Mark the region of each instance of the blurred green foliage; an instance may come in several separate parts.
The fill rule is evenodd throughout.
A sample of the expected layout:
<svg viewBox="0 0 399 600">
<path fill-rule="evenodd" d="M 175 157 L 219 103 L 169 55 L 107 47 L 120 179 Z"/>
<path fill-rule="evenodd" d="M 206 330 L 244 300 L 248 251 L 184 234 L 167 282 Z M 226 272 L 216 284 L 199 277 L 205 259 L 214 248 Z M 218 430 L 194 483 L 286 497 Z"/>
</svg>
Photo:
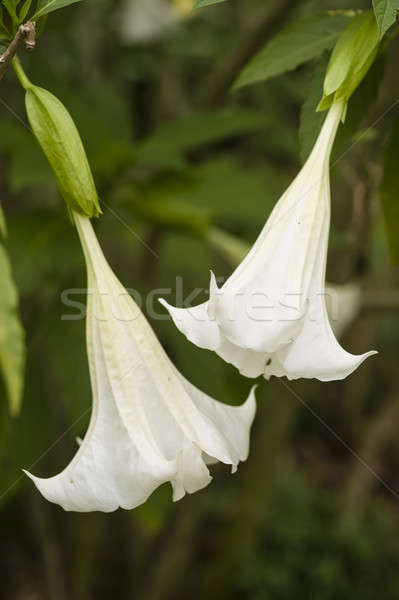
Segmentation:
<svg viewBox="0 0 399 600">
<path fill-rule="evenodd" d="M 0 503 L 2 507 L 2 585 L 9 600 L 37 597 L 57 600 L 119 597 L 151 600 L 195 597 L 261 599 L 379 597 L 390 600 L 397 596 L 396 572 L 398 525 L 396 500 L 370 475 L 354 459 L 278 381 L 258 385 L 259 410 L 250 459 L 233 478 L 223 467 L 215 468 L 215 480 L 209 488 L 172 506 L 169 486 L 162 487 L 144 506 L 131 513 L 73 515 L 44 502 L 21 473 L 22 467 L 46 477 L 62 469 L 77 450 L 76 437 L 83 435 L 90 415 L 91 398 L 83 320 L 65 320 L 78 312 L 63 301 L 63 290 L 82 290 L 72 298 L 84 304 L 85 270 L 80 246 L 48 166 L 26 122 L 23 94 L 10 70 L 0 86 L 0 190 L 9 233 L 5 244 L 20 297 L 20 310 L 27 337 L 27 363 L 22 411 L 18 419 L 9 418 L 5 388 L 0 391 Z M 120 28 L 130 1 L 87 0 L 51 14 L 34 54 L 19 56 L 32 80 L 58 96 L 72 114 L 83 140 L 94 174 L 104 214 L 96 223 L 97 234 L 112 267 L 129 290 L 133 289 L 172 360 L 195 385 L 226 403 L 240 404 L 252 384 L 213 354 L 194 347 L 174 328 L 157 299 L 160 295 L 178 305 L 207 299 L 210 267 L 220 279 L 230 275 L 234 261 L 256 237 L 277 200 L 299 168 L 322 124 L 313 109 L 320 99 L 323 70 L 333 38 L 325 35 L 325 10 L 335 11 L 328 21 L 343 24 L 349 17 L 336 12 L 349 7 L 341 1 L 302 1 L 288 15 L 267 52 L 300 24 L 323 22 L 311 53 L 280 51 L 274 77 L 225 95 L 217 108 L 206 102 L 215 72 L 224 69 L 231 55 L 247 41 L 264 4 L 261 0 L 230 1 L 188 14 L 183 2 L 170 2 L 174 18 L 145 42 L 121 39 Z M 332 282 L 364 281 L 364 308 L 347 333 L 344 346 L 356 353 L 376 346 L 382 353 L 345 381 L 328 384 L 293 382 L 292 388 L 397 491 L 399 459 L 397 441 L 388 426 L 378 445 L 370 450 L 373 428 L 398 398 L 397 351 L 399 340 L 397 273 L 389 264 L 383 217 L 376 192 L 382 175 L 381 156 L 391 129 L 397 130 L 397 42 L 393 40 L 354 96 L 337 143 L 332 182 L 333 207 L 328 276 Z M 394 210 L 397 184 L 393 157 L 385 190 Z M 252 541 L 244 552 L 239 522 Z M 371 8 L 367 2 L 355 1 L 350 9 Z M 352 496 L 357 509 L 343 516 Z M 227 553 L 226 534 L 234 536 Z"/>
<path fill-rule="evenodd" d="M 241 568 L 236 578 L 238 588 L 244 596 L 253 600 L 287 600 L 294 597 L 299 598 L 315 597 L 326 600 L 361 598 L 371 600 L 382 594 L 381 586 L 384 581 L 383 597 L 392 600 L 398 596 L 399 586 L 398 579 L 392 576 L 395 569 L 396 557 L 399 548 L 397 539 L 392 538 L 391 533 L 395 523 L 391 516 L 386 514 L 383 504 L 376 503 L 367 514 L 359 527 L 354 530 L 330 526 L 334 521 L 336 507 L 330 494 L 320 492 L 308 486 L 299 476 L 292 476 L 283 481 L 264 523 L 264 531 L 258 550 L 243 558 Z"/>
</svg>

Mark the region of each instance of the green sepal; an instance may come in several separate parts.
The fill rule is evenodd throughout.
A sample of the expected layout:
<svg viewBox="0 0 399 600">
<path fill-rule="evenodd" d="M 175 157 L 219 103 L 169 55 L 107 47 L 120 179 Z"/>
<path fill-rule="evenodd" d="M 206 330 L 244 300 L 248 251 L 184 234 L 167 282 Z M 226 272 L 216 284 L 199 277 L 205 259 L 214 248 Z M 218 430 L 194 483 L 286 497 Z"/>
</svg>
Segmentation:
<svg viewBox="0 0 399 600">
<path fill-rule="evenodd" d="M 323 95 L 323 96 L 319 103 L 317 107 L 316 112 L 320 112 L 326 110 L 330 108 L 333 102 L 334 98 L 334 94 L 330 94 L 332 95 Z"/>
<path fill-rule="evenodd" d="M 328 109 L 334 100 L 343 100 L 347 102 L 367 73 L 377 55 L 380 39 L 376 21 L 372 11 L 368 11 L 355 17 L 342 34 L 338 40 L 331 55 L 324 82 L 323 96 L 317 109 L 319 111 Z"/>
<path fill-rule="evenodd" d="M 71 116 L 62 103 L 52 94 L 46 90 L 31 84 L 26 91 L 26 110 L 31 127 L 43 150 L 55 174 L 61 194 L 66 202 L 69 210 L 74 210 L 90 217 L 98 216 L 102 212 L 99 203 L 98 195 L 85 151 L 79 134 Z"/>
<path fill-rule="evenodd" d="M 316 112 L 321 112 L 329 109 L 334 101 L 342 100 L 340 99 L 346 100 L 344 104 L 343 110 L 341 118 L 341 122 L 343 123 L 345 122 L 348 106 L 348 99 L 343 96 L 339 96 L 336 92 L 335 94 L 331 94 L 327 96 L 323 96 L 316 109 Z"/>
</svg>

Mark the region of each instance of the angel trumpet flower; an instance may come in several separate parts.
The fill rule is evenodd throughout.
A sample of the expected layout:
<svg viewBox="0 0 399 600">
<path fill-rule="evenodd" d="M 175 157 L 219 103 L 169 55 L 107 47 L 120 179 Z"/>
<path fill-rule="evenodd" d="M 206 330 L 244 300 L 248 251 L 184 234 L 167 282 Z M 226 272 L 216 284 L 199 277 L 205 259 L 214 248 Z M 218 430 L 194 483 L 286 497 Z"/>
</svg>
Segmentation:
<svg viewBox="0 0 399 600">
<path fill-rule="evenodd" d="M 232 466 L 234 472 L 239 462 L 247 459 L 249 447 L 249 434 L 256 408 L 254 390 L 243 405 L 234 407 L 217 402 L 194 387 L 176 370 L 164 351 L 147 321 L 107 264 L 88 218 L 73 213 L 85 256 L 88 274 L 87 345 L 93 396 L 92 418 L 87 433 L 77 453 L 65 470 L 53 477 L 45 479 L 28 474 L 46 499 L 60 505 L 66 510 L 111 512 L 118 508 L 131 509 L 143 503 L 156 488 L 165 482 L 171 482 L 175 501 L 208 485 L 211 480 L 207 465 L 219 461 Z"/>
<path fill-rule="evenodd" d="M 244 260 L 219 290 L 212 274 L 209 301 L 196 307 L 187 309 L 175 308 L 161 300 L 169 311 L 177 327 L 197 346 L 215 351 L 221 357 L 238 368 L 242 374 L 251 377 L 285 376 L 289 379 L 314 378 L 325 381 L 345 378 L 357 368 L 372 352 L 357 356 L 348 353 L 338 343 L 332 331 L 327 314 L 325 300 L 325 278 L 330 218 L 330 197 L 329 160 L 337 129 L 344 110 L 344 102 L 335 101 L 329 111 L 313 150 L 299 174 L 275 206 L 262 232 Z"/>
</svg>

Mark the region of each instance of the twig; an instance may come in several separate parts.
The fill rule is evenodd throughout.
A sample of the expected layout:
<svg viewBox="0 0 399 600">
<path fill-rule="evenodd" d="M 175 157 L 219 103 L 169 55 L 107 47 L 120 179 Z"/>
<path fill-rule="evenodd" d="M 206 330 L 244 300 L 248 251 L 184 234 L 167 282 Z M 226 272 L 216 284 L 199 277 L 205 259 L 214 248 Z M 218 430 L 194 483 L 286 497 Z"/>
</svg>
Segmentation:
<svg viewBox="0 0 399 600">
<path fill-rule="evenodd" d="M 205 85 L 203 104 L 210 107 L 222 105 L 232 84 L 235 80 L 239 73 L 250 60 L 280 28 L 282 24 L 286 21 L 290 13 L 297 5 L 297 0 L 280 0 L 280 2 L 272 3 L 267 3 L 267 7 L 256 19 L 243 36 L 229 57 L 225 57 L 217 64 L 215 69 L 211 74 L 208 81 Z"/>
<path fill-rule="evenodd" d="M 36 23 L 33 21 L 28 21 L 27 23 L 20 25 L 14 38 L 4 53 L 0 57 L 0 80 L 3 78 L 12 60 L 13 59 L 22 43 L 24 43 L 27 50 L 32 50 L 35 48 L 36 40 L 35 38 L 36 34 Z"/>
</svg>

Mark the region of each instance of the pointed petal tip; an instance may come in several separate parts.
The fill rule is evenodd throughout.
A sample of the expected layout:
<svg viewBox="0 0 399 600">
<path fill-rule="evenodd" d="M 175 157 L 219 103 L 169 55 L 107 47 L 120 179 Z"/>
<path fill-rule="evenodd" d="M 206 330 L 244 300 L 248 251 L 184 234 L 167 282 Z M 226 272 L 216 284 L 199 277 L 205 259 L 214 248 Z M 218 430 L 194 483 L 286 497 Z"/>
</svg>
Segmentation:
<svg viewBox="0 0 399 600">
<path fill-rule="evenodd" d="M 22 472 L 30 479 L 36 484 L 36 481 L 38 478 L 25 469 L 22 469 Z"/>
<path fill-rule="evenodd" d="M 359 366 L 367 359 L 372 356 L 374 356 L 379 354 L 379 352 L 375 350 L 371 350 L 361 355 L 358 355 L 358 365 L 356 366 Z"/>
<path fill-rule="evenodd" d="M 55 501 L 49 496 L 48 491 L 46 484 L 46 482 L 49 480 L 45 478 L 41 478 L 34 475 L 28 471 L 24 469 L 22 469 L 23 473 L 32 481 L 37 489 L 43 497 L 47 500 L 51 502 Z M 63 510 L 67 510 L 61 504 L 60 505 L 65 509 Z"/>
<path fill-rule="evenodd" d="M 210 271 L 210 275 L 209 294 L 209 303 L 214 302 L 215 300 L 215 296 L 220 292 L 221 288 L 219 288 L 216 277 L 213 271 L 211 269 Z"/>
<path fill-rule="evenodd" d="M 217 283 L 217 280 L 215 275 L 212 269 L 210 269 L 210 287 L 215 289 L 218 290 L 220 289 Z"/>
<path fill-rule="evenodd" d="M 169 311 L 170 308 L 174 308 L 163 298 L 158 298 L 158 302 L 163 306 Z"/>
<path fill-rule="evenodd" d="M 22 469 L 23 473 L 31 480 L 42 495 L 47 499 L 48 499 L 46 494 L 45 491 L 46 486 L 46 482 L 52 479 L 53 478 L 41 478 L 34 475 L 28 471 L 24 469 Z"/>
<path fill-rule="evenodd" d="M 214 351 L 220 344 L 220 336 L 218 327 L 216 323 L 211 317 L 208 312 L 208 303 L 204 303 L 191 308 L 180 308 L 172 306 L 164 299 L 160 297 L 159 301 L 168 311 L 177 329 L 191 342 L 201 348 L 212 350 Z"/>
<path fill-rule="evenodd" d="M 171 318 L 174 322 L 177 328 L 184 333 L 181 327 L 182 322 L 184 317 L 184 313 L 185 309 L 183 308 L 176 307 L 167 302 L 164 298 L 158 298 L 158 302 L 167 310 Z"/>
<path fill-rule="evenodd" d="M 299 379 L 316 379 L 323 382 L 336 381 L 340 381 L 345 379 L 355 371 L 370 357 L 378 354 L 378 351 L 373 350 L 360 355 L 353 355 L 346 352 L 347 358 L 352 358 L 352 365 L 343 367 L 342 365 L 334 370 L 332 368 L 330 372 L 326 370 L 318 372 L 313 371 L 309 368 L 308 372 L 303 371 L 297 372 L 282 371 L 278 374 L 272 373 L 265 373 L 263 376 L 266 381 L 268 381 L 273 377 L 284 377 L 289 381 L 293 381 Z"/>
<path fill-rule="evenodd" d="M 319 379 L 325 381 L 329 381 L 333 379 L 342 380 L 350 375 L 358 368 L 370 357 L 378 354 L 378 351 L 373 350 L 365 353 L 361 355 L 350 355 L 354 358 L 353 364 L 351 367 L 344 371 L 340 374 L 337 373 L 337 377 L 326 379 Z"/>
</svg>

